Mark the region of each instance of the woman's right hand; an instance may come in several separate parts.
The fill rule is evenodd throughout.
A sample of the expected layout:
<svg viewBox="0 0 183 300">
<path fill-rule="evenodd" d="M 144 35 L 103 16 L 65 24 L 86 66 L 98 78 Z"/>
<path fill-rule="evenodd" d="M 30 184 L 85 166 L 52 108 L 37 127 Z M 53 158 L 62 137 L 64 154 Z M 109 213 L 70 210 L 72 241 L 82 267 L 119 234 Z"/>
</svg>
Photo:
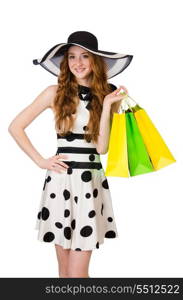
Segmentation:
<svg viewBox="0 0 183 300">
<path fill-rule="evenodd" d="M 58 160 L 62 158 L 63 159 L 68 158 L 68 155 L 63 154 L 59 154 L 54 156 L 47 158 L 49 159 L 44 159 L 44 158 L 39 161 L 38 166 L 43 169 L 46 169 L 54 171 L 59 173 L 63 173 L 63 171 L 67 172 L 66 171 L 69 166 L 62 161 Z"/>
</svg>

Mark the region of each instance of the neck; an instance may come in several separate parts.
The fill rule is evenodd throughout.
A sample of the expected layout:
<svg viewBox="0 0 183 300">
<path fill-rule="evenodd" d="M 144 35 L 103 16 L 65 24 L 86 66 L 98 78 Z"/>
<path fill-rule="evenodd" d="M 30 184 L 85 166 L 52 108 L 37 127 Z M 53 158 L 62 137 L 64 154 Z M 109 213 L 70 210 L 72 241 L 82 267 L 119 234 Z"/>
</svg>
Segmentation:
<svg viewBox="0 0 183 300">
<path fill-rule="evenodd" d="M 77 85 L 88 87 L 90 87 L 90 83 L 87 81 L 85 80 L 81 80 L 77 82 L 79 84 Z"/>
</svg>

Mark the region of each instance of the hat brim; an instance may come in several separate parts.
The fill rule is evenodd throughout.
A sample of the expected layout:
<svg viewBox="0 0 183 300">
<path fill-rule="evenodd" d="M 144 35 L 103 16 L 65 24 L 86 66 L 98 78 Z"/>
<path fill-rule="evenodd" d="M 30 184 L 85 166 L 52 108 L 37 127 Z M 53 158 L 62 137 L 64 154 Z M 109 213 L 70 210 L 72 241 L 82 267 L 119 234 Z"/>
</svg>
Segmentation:
<svg viewBox="0 0 183 300">
<path fill-rule="evenodd" d="M 64 52 L 72 45 L 76 45 L 83 48 L 92 53 L 103 57 L 107 65 L 107 75 L 108 79 L 109 79 L 119 74 L 125 70 L 129 65 L 133 59 L 133 55 L 126 54 L 122 54 L 111 52 L 101 50 L 97 50 L 97 51 L 90 48 L 85 47 L 82 45 L 75 43 L 62 43 L 54 46 L 44 54 L 44 56 L 40 59 L 35 59 L 33 60 L 33 64 L 40 64 L 41 66 L 52 74 L 56 76 L 60 75 L 60 64 L 63 58 Z"/>
</svg>

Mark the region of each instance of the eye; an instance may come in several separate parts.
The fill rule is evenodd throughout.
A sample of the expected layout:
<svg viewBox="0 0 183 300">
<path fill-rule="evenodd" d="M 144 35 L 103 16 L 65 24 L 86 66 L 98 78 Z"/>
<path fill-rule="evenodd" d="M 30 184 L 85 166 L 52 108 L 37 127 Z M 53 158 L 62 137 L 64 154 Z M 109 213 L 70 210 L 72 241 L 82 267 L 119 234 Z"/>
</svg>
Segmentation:
<svg viewBox="0 0 183 300">
<path fill-rule="evenodd" d="M 85 58 L 87 58 L 90 57 L 86 54 L 82 56 Z M 68 57 L 70 58 L 68 59 L 73 58 L 75 57 L 72 55 Z"/>
</svg>

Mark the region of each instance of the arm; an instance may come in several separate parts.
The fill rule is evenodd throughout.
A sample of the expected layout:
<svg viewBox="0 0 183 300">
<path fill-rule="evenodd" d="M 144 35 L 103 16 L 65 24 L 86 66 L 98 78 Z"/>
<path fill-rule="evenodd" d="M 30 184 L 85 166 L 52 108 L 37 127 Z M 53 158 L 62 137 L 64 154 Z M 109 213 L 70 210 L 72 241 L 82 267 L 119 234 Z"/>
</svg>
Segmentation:
<svg viewBox="0 0 183 300">
<path fill-rule="evenodd" d="M 111 107 L 110 103 L 104 103 L 100 121 L 99 134 L 97 144 L 97 152 L 101 154 L 106 154 L 108 150 L 108 146 L 110 134 L 111 120 L 110 115 Z"/>
<path fill-rule="evenodd" d="M 124 90 L 128 93 L 126 88 L 123 86 L 119 86 L 121 87 L 115 90 L 104 98 L 103 104 L 103 108 L 101 116 L 99 130 L 99 134 L 97 142 L 97 146 L 96 148 L 98 153 L 102 154 L 106 154 L 108 151 L 109 141 L 110 137 L 110 133 L 112 122 L 112 116 L 114 112 L 118 112 L 119 108 L 124 97 L 120 94 L 117 95 L 121 88 L 126 89 Z"/>
<path fill-rule="evenodd" d="M 51 108 L 52 104 L 52 102 L 56 94 L 56 90 L 57 86 L 56 85 L 53 85 L 49 86 L 38 95 L 34 101 L 16 116 L 10 124 L 8 128 L 8 130 L 11 135 L 15 140 L 16 142 L 25 153 L 39 166 L 39 161 L 44 158 L 40 155 L 40 154 L 35 148 L 26 134 L 24 129 L 42 112 L 46 109 Z"/>
</svg>

